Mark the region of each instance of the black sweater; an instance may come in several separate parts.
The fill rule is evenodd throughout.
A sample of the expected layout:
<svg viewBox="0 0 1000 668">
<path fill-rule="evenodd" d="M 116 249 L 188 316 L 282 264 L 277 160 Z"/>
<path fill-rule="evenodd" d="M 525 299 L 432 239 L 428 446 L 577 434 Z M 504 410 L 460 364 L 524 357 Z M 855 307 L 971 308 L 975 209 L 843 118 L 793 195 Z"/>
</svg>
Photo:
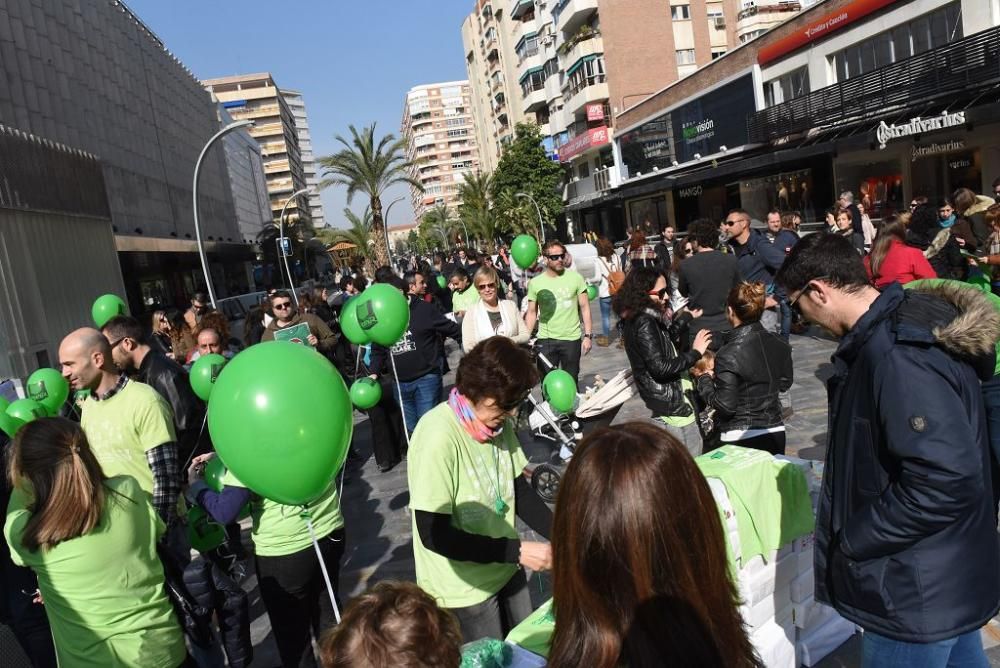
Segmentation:
<svg viewBox="0 0 1000 668">
<path fill-rule="evenodd" d="M 410 299 L 410 325 L 398 343 L 391 348 L 391 353 L 394 359 L 399 382 L 411 381 L 433 372 L 440 372 L 442 360 L 438 337 L 449 337 L 460 341 L 461 326 L 447 318 L 435 307 L 421 300 Z M 389 348 L 373 344 L 370 370 L 376 374 L 392 372 L 392 363 L 389 359 Z"/>
</svg>

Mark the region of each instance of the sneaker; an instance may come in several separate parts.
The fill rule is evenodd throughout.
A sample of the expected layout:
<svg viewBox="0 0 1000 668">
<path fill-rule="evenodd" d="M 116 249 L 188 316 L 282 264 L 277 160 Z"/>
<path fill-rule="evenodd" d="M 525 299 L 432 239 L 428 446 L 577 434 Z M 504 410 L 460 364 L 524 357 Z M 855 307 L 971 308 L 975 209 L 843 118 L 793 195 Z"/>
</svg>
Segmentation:
<svg viewBox="0 0 1000 668">
<path fill-rule="evenodd" d="M 609 337 L 601 335 L 596 338 L 596 344 L 601 347 L 609 347 Z"/>
</svg>

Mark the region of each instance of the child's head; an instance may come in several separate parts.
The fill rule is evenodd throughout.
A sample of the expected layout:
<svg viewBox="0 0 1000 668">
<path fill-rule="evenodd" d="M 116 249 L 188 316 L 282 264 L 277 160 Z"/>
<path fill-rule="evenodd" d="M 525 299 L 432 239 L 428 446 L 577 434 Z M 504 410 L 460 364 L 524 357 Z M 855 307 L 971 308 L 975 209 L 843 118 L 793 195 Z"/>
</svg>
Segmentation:
<svg viewBox="0 0 1000 668">
<path fill-rule="evenodd" d="M 706 350 L 695 364 L 693 368 L 698 376 L 702 373 L 714 371 L 715 355 L 712 351 Z"/>
<path fill-rule="evenodd" d="M 462 641 L 458 623 L 451 613 L 438 607 L 433 598 L 413 583 L 388 581 L 379 583 L 352 601 L 345 610 L 340 624 L 326 631 L 319 644 L 324 668 L 352 668 L 366 666 L 392 666 L 400 668 L 458 668 L 461 661 L 460 649 Z"/>
</svg>

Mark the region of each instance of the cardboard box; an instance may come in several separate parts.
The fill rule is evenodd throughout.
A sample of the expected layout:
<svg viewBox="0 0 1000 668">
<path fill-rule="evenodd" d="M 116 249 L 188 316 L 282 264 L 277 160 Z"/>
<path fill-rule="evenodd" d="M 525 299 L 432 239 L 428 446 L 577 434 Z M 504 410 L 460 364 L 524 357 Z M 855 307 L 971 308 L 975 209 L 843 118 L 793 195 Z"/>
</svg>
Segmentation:
<svg viewBox="0 0 1000 668">
<path fill-rule="evenodd" d="M 815 584 L 814 573 L 811 567 L 807 571 L 799 573 L 790 583 L 791 599 L 793 603 L 801 603 L 814 596 Z"/>
<path fill-rule="evenodd" d="M 783 628 L 772 620 L 754 631 L 751 635 L 751 641 L 762 661 L 763 665 L 769 668 L 796 668 L 796 645 L 790 634 L 791 632 Z"/>
<path fill-rule="evenodd" d="M 830 619 L 839 618 L 839 614 L 831 607 L 816 601 L 814 597 L 810 597 L 799 603 L 792 602 L 792 621 L 795 627 L 801 629 L 803 633 L 807 633 L 813 629 L 821 626 L 829 621 Z"/>
<path fill-rule="evenodd" d="M 834 616 L 825 620 L 822 624 L 808 630 L 800 630 L 795 645 L 798 664 L 811 667 L 815 665 L 850 638 L 858 630 L 854 624 L 841 617 L 834 610 Z"/>
</svg>

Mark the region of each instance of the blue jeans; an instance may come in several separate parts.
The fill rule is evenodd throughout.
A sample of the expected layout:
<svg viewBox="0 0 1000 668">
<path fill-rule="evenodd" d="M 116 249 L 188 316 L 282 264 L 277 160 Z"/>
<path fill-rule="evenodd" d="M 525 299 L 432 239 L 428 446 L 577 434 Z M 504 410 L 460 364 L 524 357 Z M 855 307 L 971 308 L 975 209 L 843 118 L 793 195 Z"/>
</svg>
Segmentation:
<svg viewBox="0 0 1000 668">
<path fill-rule="evenodd" d="M 984 652 L 979 629 L 945 640 L 929 643 L 914 643 L 892 640 L 867 631 L 863 635 L 863 668 L 988 668 L 990 664 Z"/>
<path fill-rule="evenodd" d="M 603 336 L 608 337 L 610 333 L 610 326 L 611 306 L 612 298 L 610 297 L 599 297 L 602 322 Z"/>
<path fill-rule="evenodd" d="M 412 433 L 419 419 L 439 402 L 442 391 L 442 377 L 440 373 L 432 372 L 411 381 L 399 381 L 400 401 L 407 430 Z"/>
</svg>

